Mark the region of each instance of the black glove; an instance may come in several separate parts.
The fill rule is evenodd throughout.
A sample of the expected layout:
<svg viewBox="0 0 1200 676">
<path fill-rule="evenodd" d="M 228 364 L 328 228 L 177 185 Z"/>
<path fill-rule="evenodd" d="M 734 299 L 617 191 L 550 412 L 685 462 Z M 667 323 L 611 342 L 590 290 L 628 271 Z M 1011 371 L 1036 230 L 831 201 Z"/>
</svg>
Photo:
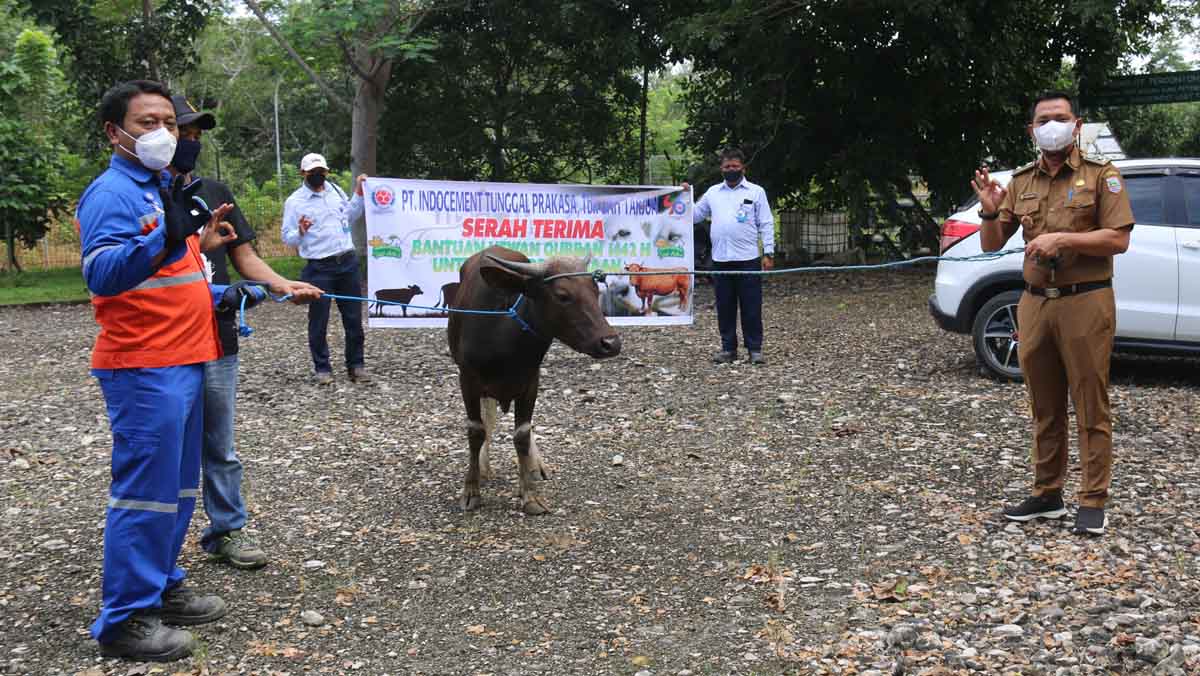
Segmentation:
<svg viewBox="0 0 1200 676">
<path fill-rule="evenodd" d="M 169 192 L 161 187 L 159 191 L 163 204 L 167 243 L 168 249 L 181 243 L 210 221 L 211 213 L 202 199 L 197 196 L 201 183 L 199 179 L 185 186 L 183 176 L 179 175 L 172 180 Z"/>
<path fill-rule="evenodd" d="M 245 298 L 245 308 L 249 309 L 259 304 L 269 296 L 260 285 L 245 281 L 239 281 L 228 286 L 222 295 L 216 309 L 220 311 L 238 311 L 242 306 L 242 299 Z"/>
</svg>

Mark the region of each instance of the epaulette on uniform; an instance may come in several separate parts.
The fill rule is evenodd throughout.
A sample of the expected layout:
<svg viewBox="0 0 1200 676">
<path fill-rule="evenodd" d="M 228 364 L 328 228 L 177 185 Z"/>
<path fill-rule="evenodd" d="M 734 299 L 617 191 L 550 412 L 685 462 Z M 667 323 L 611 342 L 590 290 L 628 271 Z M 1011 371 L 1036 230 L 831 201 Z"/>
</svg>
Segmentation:
<svg viewBox="0 0 1200 676">
<path fill-rule="evenodd" d="M 1089 155 L 1084 155 L 1082 159 L 1089 163 L 1098 165 L 1103 166 L 1110 164 L 1112 162 L 1108 158 Z"/>
<path fill-rule="evenodd" d="M 1012 175 L 1016 176 L 1026 172 L 1032 169 L 1037 165 L 1037 161 L 1033 161 L 1014 170 Z"/>
</svg>

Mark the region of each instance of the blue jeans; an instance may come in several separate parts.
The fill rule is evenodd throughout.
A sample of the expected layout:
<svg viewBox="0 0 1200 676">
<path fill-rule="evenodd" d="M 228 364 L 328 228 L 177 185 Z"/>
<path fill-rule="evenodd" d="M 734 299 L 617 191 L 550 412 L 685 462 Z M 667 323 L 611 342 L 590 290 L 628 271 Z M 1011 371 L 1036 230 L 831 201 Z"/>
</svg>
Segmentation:
<svg viewBox="0 0 1200 676">
<path fill-rule="evenodd" d="M 737 352 L 737 319 L 740 310 L 742 332 L 745 346 L 748 351 L 757 352 L 762 350 L 763 336 L 762 311 L 762 277 L 757 275 L 715 275 L 713 280 L 722 350 L 728 352 Z M 745 261 L 714 262 L 713 270 L 761 270 L 761 260 L 756 258 Z"/>
<path fill-rule="evenodd" d="M 104 395 L 113 439 L 110 492 L 104 536 L 101 614 L 91 626 L 91 635 L 102 643 L 112 642 L 119 624 L 135 612 L 160 607 L 163 592 L 182 583 L 185 573 L 176 563 L 186 535 L 199 490 L 200 454 L 203 432 L 203 370 L 200 364 L 155 368 L 92 369 Z"/>
<path fill-rule="evenodd" d="M 243 467 L 234 447 L 234 419 L 239 363 L 237 353 L 205 364 L 204 407 L 204 438 L 201 459 L 204 509 L 211 523 L 201 538 L 201 545 L 206 551 L 215 552 L 222 536 L 230 531 L 243 528 L 248 518 L 241 494 Z"/>
<path fill-rule="evenodd" d="M 352 253 L 339 260 L 325 259 L 309 260 L 301 274 L 301 280 L 314 285 L 329 293 L 350 296 L 362 296 L 362 289 L 357 255 Z M 316 372 L 331 372 L 329 348 L 326 336 L 331 304 L 329 298 L 311 302 L 308 307 L 308 343 Z M 362 322 L 362 301 L 337 299 L 337 304 L 344 330 L 346 343 L 345 364 L 348 369 L 364 365 L 364 349 L 365 335 Z"/>
</svg>

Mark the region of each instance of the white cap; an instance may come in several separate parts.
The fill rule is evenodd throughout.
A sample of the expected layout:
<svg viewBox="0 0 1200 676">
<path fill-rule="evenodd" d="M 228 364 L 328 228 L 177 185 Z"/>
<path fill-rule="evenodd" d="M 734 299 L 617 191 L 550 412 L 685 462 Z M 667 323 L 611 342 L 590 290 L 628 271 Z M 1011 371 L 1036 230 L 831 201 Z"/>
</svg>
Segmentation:
<svg viewBox="0 0 1200 676">
<path fill-rule="evenodd" d="M 303 171 L 310 171 L 316 168 L 324 168 L 328 170 L 329 168 L 324 157 L 317 153 L 309 153 L 303 157 L 300 163 L 300 169 Z"/>
</svg>

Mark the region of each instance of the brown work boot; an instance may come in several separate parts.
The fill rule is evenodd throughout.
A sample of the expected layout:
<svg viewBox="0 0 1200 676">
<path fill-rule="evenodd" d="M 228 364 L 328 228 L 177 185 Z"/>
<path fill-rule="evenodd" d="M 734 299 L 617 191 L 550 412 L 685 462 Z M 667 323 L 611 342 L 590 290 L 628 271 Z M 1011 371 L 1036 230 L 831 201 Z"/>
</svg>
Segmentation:
<svg viewBox="0 0 1200 676">
<path fill-rule="evenodd" d="M 181 584 L 164 592 L 162 596 L 162 607 L 158 614 L 164 623 L 185 626 L 202 624 L 214 621 L 224 616 L 228 609 L 224 601 L 216 595 L 202 596 Z"/>
<path fill-rule="evenodd" d="M 359 366 L 349 368 L 348 373 L 349 379 L 354 382 L 366 383 L 371 381 L 371 377 L 367 374 L 365 367 Z"/>
<path fill-rule="evenodd" d="M 165 626 L 157 611 L 143 610 L 135 613 L 122 624 L 117 635 L 112 641 L 100 644 L 100 650 L 103 656 L 121 658 L 137 661 L 169 662 L 185 658 L 191 655 L 195 647 L 195 640 L 190 632 Z"/>
<path fill-rule="evenodd" d="M 314 382 L 320 386 L 324 386 L 333 385 L 334 382 L 332 373 L 328 371 L 317 371 L 314 376 Z"/>
<path fill-rule="evenodd" d="M 736 359 L 736 351 L 722 351 L 715 354 L 712 359 L 714 363 L 723 364 L 733 363 Z"/>
</svg>

